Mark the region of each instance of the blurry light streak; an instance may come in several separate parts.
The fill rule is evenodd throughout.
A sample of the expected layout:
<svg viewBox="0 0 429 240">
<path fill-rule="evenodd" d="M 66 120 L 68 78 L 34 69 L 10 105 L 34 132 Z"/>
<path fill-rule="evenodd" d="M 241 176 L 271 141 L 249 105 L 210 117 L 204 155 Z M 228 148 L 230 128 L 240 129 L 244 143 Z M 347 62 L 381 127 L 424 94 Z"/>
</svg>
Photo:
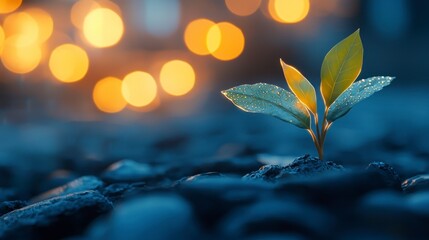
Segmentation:
<svg viewBox="0 0 429 240">
<path fill-rule="evenodd" d="M 85 38 L 89 43 L 95 47 L 102 48 L 113 46 L 119 42 L 123 35 L 124 27 L 122 19 L 117 13 L 110 9 L 106 8 L 97 8 L 99 9 L 92 10 L 85 18 L 83 26 L 83 31 Z"/>
<path fill-rule="evenodd" d="M 164 64 L 161 70 L 160 75 L 160 80 L 161 86 L 165 92 L 171 95 L 176 96 L 181 96 L 186 94 L 194 88 L 195 82 L 195 72 L 192 66 L 188 63 L 184 61 L 180 60 L 173 60 Z"/>
<path fill-rule="evenodd" d="M 225 3 L 228 9 L 233 13 L 239 16 L 248 16 L 252 14 L 257 11 L 261 3 L 261 0 L 225 0 Z"/>
<path fill-rule="evenodd" d="M 99 110 L 108 113 L 116 113 L 122 111 L 126 107 L 127 103 L 123 97 L 121 87 L 122 89 L 122 82 L 120 79 L 113 77 L 107 77 L 98 81 L 95 86 L 93 90 L 93 100 L 95 104 Z"/>
<path fill-rule="evenodd" d="M 69 83 L 78 81 L 82 79 L 86 74 L 88 70 L 89 66 L 89 61 L 87 53 L 81 48 L 75 45 L 71 44 L 63 44 L 54 49 L 51 54 L 49 61 L 49 67 L 51 72 L 55 78 L 62 82 Z"/>
<path fill-rule="evenodd" d="M 148 73 L 140 71 L 135 71 L 125 76 L 122 82 L 122 94 L 125 100 L 131 105 L 135 107 L 142 107 L 146 106 L 150 104 L 154 101 L 157 96 L 157 86 L 155 81 L 153 77 Z"/>
<path fill-rule="evenodd" d="M 245 38 L 240 28 L 228 22 L 221 22 L 211 27 L 207 35 L 207 47 L 213 56 L 218 59 L 223 61 L 227 61 L 232 60 L 240 56 L 244 49 L 245 43 Z"/>
</svg>

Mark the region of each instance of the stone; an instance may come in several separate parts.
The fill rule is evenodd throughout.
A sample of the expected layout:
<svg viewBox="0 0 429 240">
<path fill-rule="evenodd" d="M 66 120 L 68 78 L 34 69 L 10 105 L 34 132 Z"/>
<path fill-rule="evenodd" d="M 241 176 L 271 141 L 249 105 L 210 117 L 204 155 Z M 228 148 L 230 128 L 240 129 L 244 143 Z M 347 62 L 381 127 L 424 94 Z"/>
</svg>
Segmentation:
<svg viewBox="0 0 429 240">
<path fill-rule="evenodd" d="M 88 232 L 88 239 L 104 239 L 108 235 L 110 240 L 135 239 L 140 239 L 144 238 L 156 240 L 167 239 L 197 239 L 199 232 L 193 214 L 193 210 L 190 204 L 182 198 L 173 194 L 156 194 L 136 198 L 124 202 L 116 207 L 114 212 L 107 218 L 94 224 Z"/>
<path fill-rule="evenodd" d="M 149 165 L 144 163 L 140 163 L 133 160 L 124 159 L 118 162 L 114 163 L 107 168 L 102 175 L 102 179 L 106 181 L 111 183 L 120 182 L 137 182 L 153 180 L 159 178 L 161 174 L 159 170 Z"/>
<path fill-rule="evenodd" d="M 51 198 L 10 212 L 0 217 L 0 239 L 58 239 L 82 233 L 88 224 L 97 217 L 111 210 L 112 206 L 111 202 L 97 191 L 84 191 Z"/>
<path fill-rule="evenodd" d="M 28 202 L 20 200 L 16 200 L 14 201 L 9 201 L 1 202 L 0 205 L 0 216 L 12 211 L 26 206 Z"/>
<path fill-rule="evenodd" d="M 391 165 L 388 164 L 383 162 L 373 162 L 368 165 L 366 169 L 369 171 L 373 171 L 378 173 L 382 176 L 385 181 L 387 185 L 393 187 L 397 189 L 400 189 L 401 183 L 401 178 Z"/>
<path fill-rule="evenodd" d="M 220 225 L 220 230 L 223 234 L 223 238 L 234 239 L 241 239 L 249 237 L 253 235 L 273 233 L 280 234 L 294 234 L 304 236 L 307 238 L 313 239 L 328 237 L 335 225 L 335 219 L 327 212 L 315 206 L 310 205 L 303 202 L 291 199 L 284 199 L 280 200 L 274 199 L 266 199 L 250 205 L 241 207 L 236 209 L 228 215 Z"/>
<path fill-rule="evenodd" d="M 142 182 L 138 182 L 134 183 L 114 183 L 107 186 L 101 191 L 103 195 L 113 202 L 116 202 L 136 195 L 142 191 L 146 188 L 146 183 Z"/>
<path fill-rule="evenodd" d="M 429 174 L 423 174 L 421 175 L 417 175 L 407 179 L 402 182 L 401 186 L 403 191 L 406 192 L 413 192 L 425 190 L 429 190 Z"/>
<path fill-rule="evenodd" d="M 324 173 L 329 173 L 342 171 L 345 169 L 340 165 L 338 165 L 333 162 L 329 161 L 322 161 L 317 158 L 313 157 L 309 155 L 305 155 L 296 159 L 291 163 L 285 166 L 271 165 L 267 165 L 263 166 L 258 170 L 245 175 L 243 178 L 250 180 L 262 180 L 270 182 L 275 182 L 297 176 L 299 177 L 316 175 Z"/>
<path fill-rule="evenodd" d="M 32 203 L 59 196 L 63 196 L 72 193 L 90 190 L 99 190 L 104 184 L 100 179 L 94 176 L 83 176 L 68 183 L 62 186 L 53 189 L 39 195 L 32 199 Z"/>
</svg>

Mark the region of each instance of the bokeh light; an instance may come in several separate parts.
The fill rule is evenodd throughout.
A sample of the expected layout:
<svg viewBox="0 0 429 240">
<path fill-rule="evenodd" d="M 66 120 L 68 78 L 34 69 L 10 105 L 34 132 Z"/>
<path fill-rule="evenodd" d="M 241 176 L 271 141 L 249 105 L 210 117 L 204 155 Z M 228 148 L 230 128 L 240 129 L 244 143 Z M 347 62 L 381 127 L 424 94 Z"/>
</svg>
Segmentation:
<svg viewBox="0 0 429 240">
<path fill-rule="evenodd" d="M 211 53 L 207 47 L 206 39 L 208 32 L 213 25 L 214 27 L 215 23 L 207 19 L 198 19 L 193 21 L 188 24 L 185 30 L 184 36 L 184 40 L 187 47 L 190 51 L 198 55 L 207 55 Z"/>
<path fill-rule="evenodd" d="M 283 23 L 296 23 L 302 21 L 308 14 L 310 8 L 310 4 L 309 0 L 269 0 L 268 6 L 269 12 L 272 18 L 277 21 Z"/>
<path fill-rule="evenodd" d="M 75 2 L 71 9 L 70 16 L 70 18 L 72 23 L 76 28 L 81 29 L 83 28 L 83 23 L 86 15 L 87 15 L 93 10 L 100 8 L 100 5 L 93 0 L 79 0 Z"/>
<path fill-rule="evenodd" d="M 4 48 L 1 57 L 2 62 L 5 67 L 10 71 L 15 73 L 22 74 L 28 73 L 34 70 L 39 64 L 41 60 L 42 54 L 40 47 L 36 43 L 30 44 L 20 44 L 21 42 L 19 36 L 13 36 L 6 39 L 4 43 Z"/>
<path fill-rule="evenodd" d="M 25 45 L 32 45 L 38 41 L 39 35 L 39 27 L 37 22 L 29 13 L 23 12 L 18 12 L 8 15 L 5 19 L 3 25 L 4 31 L 7 39 L 8 38 L 13 36 L 17 37 L 13 40 L 14 44 Z"/>
<path fill-rule="evenodd" d="M 2 14 L 9 13 L 14 11 L 18 8 L 19 8 L 22 3 L 22 0 L 1 0 L 0 3 L 0 14 Z"/>
<path fill-rule="evenodd" d="M 4 47 L 5 36 L 4 31 L 1 25 L 0 26 L 0 57 Z"/>
<path fill-rule="evenodd" d="M 148 105 L 154 101 L 157 95 L 157 86 L 155 81 L 153 77 L 148 73 L 140 71 L 135 71 L 125 76 L 122 82 L 122 94 L 125 100 L 131 105 L 135 107 L 143 107 Z"/>
<path fill-rule="evenodd" d="M 184 95 L 191 91 L 195 84 L 195 72 L 192 66 L 188 63 L 184 61 L 180 60 L 173 60 L 164 64 L 161 70 L 160 75 L 160 84 L 164 91 L 171 95 L 175 96 L 179 96 Z"/>
<path fill-rule="evenodd" d="M 36 22 L 38 26 L 38 39 L 39 43 L 42 43 L 48 40 L 51 36 L 53 32 L 54 27 L 54 23 L 52 18 L 50 14 L 44 10 L 43 10 L 39 8 L 31 8 L 26 10 L 26 14 L 27 12 Z"/>
<path fill-rule="evenodd" d="M 257 11 L 261 3 L 261 0 L 225 0 L 225 3 L 228 9 L 233 13 L 239 16 L 247 16 L 252 14 Z"/>
<path fill-rule="evenodd" d="M 114 45 L 118 43 L 122 37 L 124 31 L 124 27 L 122 19 L 117 13 L 110 9 L 106 8 L 99 8 L 91 11 L 85 18 L 83 28 L 83 32 L 86 39 L 90 44 L 96 47 L 100 48 L 109 47 Z"/>
<path fill-rule="evenodd" d="M 120 79 L 113 77 L 107 77 L 98 81 L 95 86 L 93 90 L 93 100 L 98 109 L 104 112 L 109 113 L 116 113 L 122 111 L 126 107 L 127 103 L 122 95 L 122 82 Z"/>
<path fill-rule="evenodd" d="M 88 70 L 89 65 L 89 61 L 87 53 L 81 48 L 75 45 L 71 44 L 63 44 L 54 49 L 51 54 L 49 61 L 49 67 L 51 72 L 55 78 L 62 82 L 70 83 L 78 81 L 82 79 L 86 74 Z"/>
<path fill-rule="evenodd" d="M 221 22 L 211 27 L 207 35 L 207 47 L 213 56 L 218 59 L 223 61 L 227 61 L 232 60 L 236 58 L 243 52 L 245 44 L 245 40 L 244 36 L 242 32 L 239 28 L 232 24 L 228 22 Z"/>
</svg>

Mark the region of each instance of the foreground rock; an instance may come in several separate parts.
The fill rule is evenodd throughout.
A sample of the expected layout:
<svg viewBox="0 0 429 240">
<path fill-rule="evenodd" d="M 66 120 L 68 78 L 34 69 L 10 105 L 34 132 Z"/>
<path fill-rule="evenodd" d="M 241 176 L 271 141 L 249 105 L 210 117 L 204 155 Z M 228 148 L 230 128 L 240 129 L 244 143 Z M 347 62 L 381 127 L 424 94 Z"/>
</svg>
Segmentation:
<svg viewBox="0 0 429 240">
<path fill-rule="evenodd" d="M 429 191 L 429 174 L 422 174 L 424 175 L 419 175 L 406 179 L 401 185 L 403 191 L 408 192 L 413 192 L 420 191 L 424 190 Z"/>
<path fill-rule="evenodd" d="M 111 165 L 108 168 L 102 175 L 102 179 L 108 182 L 114 183 L 117 182 L 137 182 L 153 180 L 157 179 L 160 175 L 159 170 L 149 165 L 144 163 L 140 163 L 135 161 L 126 159 L 127 160 L 122 160 Z"/>
<path fill-rule="evenodd" d="M 125 202 L 117 207 L 113 213 L 106 219 L 98 222 L 90 229 L 88 238 L 93 239 L 106 239 L 106 235 L 111 240 L 120 240 L 125 239 L 129 240 L 148 239 L 198 239 L 198 229 L 194 220 L 192 207 L 189 203 L 179 196 L 171 194 L 158 194 L 149 196 L 136 198 L 132 200 Z"/>
<path fill-rule="evenodd" d="M 270 182 L 274 182 L 294 176 L 311 176 L 329 172 L 340 172 L 344 170 L 342 166 L 330 161 L 322 161 L 317 158 L 313 157 L 309 155 L 305 155 L 296 159 L 290 164 L 285 166 L 271 165 L 267 165 L 263 166 L 258 170 L 245 175 L 243 178 L 248 179 L 262 180 Z"/>
<path fill-rule="evenodd" d="M 62 186 L 53 189 L 40 195 L 35 197 L 32 201 L 33 203 L 55 197 L 67 195 L 67 194 L 79 192 L 91 190 L 99 190 L 104 184 L 100 179 L 94 176 L 83 176 L 68 183 Z"/>
<path fill-rule="evenodd" d="M 226 239 L 241 239 L 252 236 L 271 233 L 282 234 L 295 234 L 299 236 L 304 236 L 311 239 L 318 239 L 329 236 L 335 225 L 335 218 L 323 210 L 303 202 L 292 199 L 285 199 L 281 200 L 263 200 L 254 204 L 236 209 L 232 213 L 227 216 L 220 229 Z"/>
<path fill-rule="evenodd" d="M 45 200 L 8 213 L 0 217 L 0 239 L 58 239 L 63 238 L 81 233 L 91 221 L 102 214 L 107 212 L 112 209 L 112 204 L 106 198 L 96 191 L 84 191 L 70 194 Z"/>
</svg>

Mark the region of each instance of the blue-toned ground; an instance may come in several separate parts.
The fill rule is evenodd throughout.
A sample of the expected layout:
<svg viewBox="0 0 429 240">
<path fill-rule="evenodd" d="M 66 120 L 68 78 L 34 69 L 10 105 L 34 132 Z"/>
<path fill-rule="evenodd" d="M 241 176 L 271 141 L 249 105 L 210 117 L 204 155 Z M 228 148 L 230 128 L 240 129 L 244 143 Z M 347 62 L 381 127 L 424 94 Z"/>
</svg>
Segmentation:
<svg viewBox="0 0 429 240">
<path fill-rule="evenodd" d="M 396 87 L 389 88 L 361 103 L 346 116 L 334 124 L 328 134 L 325 151 L 326 161 L 319 161 L 305 154 L 316 154 L 311 138 L 305 131 L 266 116 L 240 112 L 219 94 L 212 97 L 217 100 L 192 116 L 163 118 L 151 115 L 138 122 L 50 122 L 18 124 L 6 123 L 0 126 L 0 235 L 2 239 L 290 239 L 426 239 L 429 234 L 429 122 L 429 97 L 423 88 L 403 89 Z"/>
</svg>

